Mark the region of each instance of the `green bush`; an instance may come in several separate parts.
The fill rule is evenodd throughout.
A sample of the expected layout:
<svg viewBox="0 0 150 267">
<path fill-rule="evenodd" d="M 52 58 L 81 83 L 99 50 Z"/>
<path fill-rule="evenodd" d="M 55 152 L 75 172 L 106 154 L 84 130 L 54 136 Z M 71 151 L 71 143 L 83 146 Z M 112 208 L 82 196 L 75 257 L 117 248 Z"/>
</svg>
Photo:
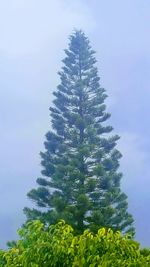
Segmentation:
<svg viewBox="0 0 150 267">
<path fill-rule="evenodd" d="M 140 250 L 139 244 L 131 239 L 127 236 L 122 236 L 119 232 L 113 233 L 112 229 L 107 230 L 103 228 L 98 231 L 96 235 L 93 235 L 90 231 L 86 230 L 82 235 L 75 236 L 72 227 L 68 225 L 66 225 L 64 221 L 61 221 L 57 224 L 47 228 L 39 221 L 34 221 L 29 223 L 23 228 L 19 230 L 20 239 L 13 248 L 11 248 L 7 251 L 0 251 L 0 266 L 11 267 L 46 267 L 55 266 L 68 267 L 72 266 L 77 267 L 84 267 L 88 266 L 93 267 L 119 267 L 117 266 L 126 267 L 143 267 L 150 266 L 150 250 Z"/>
</svg>

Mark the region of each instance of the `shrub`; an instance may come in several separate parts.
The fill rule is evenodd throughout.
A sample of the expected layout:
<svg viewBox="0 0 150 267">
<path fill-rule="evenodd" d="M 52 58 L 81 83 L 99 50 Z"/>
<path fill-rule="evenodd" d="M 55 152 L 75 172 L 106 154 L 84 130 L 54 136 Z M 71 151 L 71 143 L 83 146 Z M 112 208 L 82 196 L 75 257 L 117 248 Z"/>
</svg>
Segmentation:
<svg viewBox="0 0 150 267">
<path fill-rule="evenodd" d="M 117 266 L 126 267 L 143 267 L 150 266 L 150 250 L 140 250 L 139 244 L 135 241 L 131 240 L 129 236 L 123 236 L 118 232 L 114 232 L 110 229 L 105 229 L 103 228 L 98 230 L 97 234 L 93 235 L 90 231 L 86 230 L 82 235 L 75 236 L 72 227 L 68 225 L 63 221 L 61 221 L 57 224 L 46 228 L 40 221 L 34 221 L 27 224 L 23 228 L 19 230 L 20 240 L 18 240 L 15 246 L 6 251 L 0 251 L 0 266 L 11 267 L 49 267 L 53 266 L 69 267 L 71 266 L 76 267 L 88 267 L 86 266 L 95 267 L 119 267 Z"/>
</svg>

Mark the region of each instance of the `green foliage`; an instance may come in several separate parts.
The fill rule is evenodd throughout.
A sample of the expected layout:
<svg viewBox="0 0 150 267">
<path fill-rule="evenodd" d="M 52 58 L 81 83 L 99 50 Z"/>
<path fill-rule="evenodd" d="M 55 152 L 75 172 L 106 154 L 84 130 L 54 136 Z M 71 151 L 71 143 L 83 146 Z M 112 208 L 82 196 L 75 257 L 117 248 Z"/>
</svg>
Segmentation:
<svg viewBox="0 0 150 267">
<path fill-rule="evenodd" d="M 132 216 L 128 212 L 128 207 L 127 196 L 121 192 L 120 185 L 122 174 L 118 171 L 121 154 L 115 147 L 120 136 L 111 134 L 113 128 L 106 123 L 110 116 L 106 111 L 106 106 L 104 102 L 106 97 L 105 89 L 101 87 L 96 64 L 95 53 L 92 49 L 88 39 L 82 31 L 75 31 L 70 37 L 70 42 L 68 47 L 65 51 L 64 65 L 59 73 L 60 79 L 60 83 L 54 93 L 53 107 L 50 108 L 51 122 L 52 130 L 46 134 L 45 151 L 41 153 L 42 177 L 37 179 L 38 188 L 32 190 L 28 193 L 28 197 L 36 204 L 37 209 L 24 208 L 28 220 L 39 219 L 47 224 L 51 224 L 55 223 L 60 219 L 64 219 L 68 224 L 72 225 L 76 232 L 81 233 L 88 227 L 95 232 L 101 227 L 105 227 L 124 232 L 134 232 Z"/>
<path fill-rule="evenodd" d="M 110 229 L 100 228 L 96 234 L 92 234 L 89 230 L 85 230 L 82 235 L 74 235 L 73 228 L 62 221 L 55 225 L 52 225 L 47 228 L 39 221 L 35 221 L 27 224 L 19 231 L 20 239 L 15 246 L 7 251 L 0 251 L 0 266 L 7 267 L 68 267 L 99 267 L 97 266 L 104 267 L 146 267 L 150 266 L 150 251 L 145 249 L 145 250 L 140 251 L 139 244 L 131 239 L 127 236 L 122 236 L 120 232 L 114 232 Z"/>
</svg>

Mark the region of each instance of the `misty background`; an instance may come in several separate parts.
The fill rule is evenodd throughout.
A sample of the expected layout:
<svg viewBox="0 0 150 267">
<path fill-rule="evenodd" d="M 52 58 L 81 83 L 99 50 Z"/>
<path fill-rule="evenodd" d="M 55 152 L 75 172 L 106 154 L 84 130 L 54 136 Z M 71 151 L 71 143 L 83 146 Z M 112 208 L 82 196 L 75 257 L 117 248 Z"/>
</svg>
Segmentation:
<svg viewBox="0 0 150 267">
<path fill-rule="evenodd" d="M 16 231 L 25 220 L 22 209 L 33 204 L 26 198 L 27 191 L 36 186 L 36 178 L 40 176 L 40 161 L 39 152 L 44 149 L 43 143 L 45 134 L 50 128 L 49 107 L 52 101 L 52 93 L 60 81 L 57 73 L 60 69 L 64 55 L 63 49 L 67 48 L 68 37 L 75 28 L 84 30 L 91 42 L 92 47 L 96 52 L 97 63 L 102 86 L 106 89 L 108 94 L 107 107 L 112 116 L 109 122 L 114 128 L 114 132 L 121 136 L 118 146 L 123 155 L 120 168 L 124 175 L 122 181 L 122 189 L 128 194 L 129 210 L 134 215 L 136 231 L 136 238 L 144 246 L 150 246 L 150 176 L 149 172 L 150 152 L 150 104 L 150 33 L 150 2 L 146 0 L 142 1 L 138 0 L 115 1 L 89 0 L 57 0 L 53 1 L 45 0 L 0 0 L 0 247 L 4 247 L 7 241 L 16 238 Z"/>
</svg>

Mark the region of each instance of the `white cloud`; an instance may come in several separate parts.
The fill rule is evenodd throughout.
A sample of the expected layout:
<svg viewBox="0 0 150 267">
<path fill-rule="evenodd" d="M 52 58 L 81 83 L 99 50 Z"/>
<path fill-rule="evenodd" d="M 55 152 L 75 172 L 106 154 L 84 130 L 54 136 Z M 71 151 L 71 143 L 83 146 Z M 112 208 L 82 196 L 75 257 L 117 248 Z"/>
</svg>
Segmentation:
<svg viewBox="0 0 150 267">
<path fill-rule="evenodd" d="M 5 0 L 7 1 L 1 1 L 0 6 L 0 35 L 1 39 L 0 46 L 0 50 L 2 50 L 10 55 L 15 55 L 29 54 L 34 53 L 44 48 L 46 43 L 50 43 L 54 47 L 58 45 L 70 33 L 74 27 L 86 29 L 90 30 L 94 25 L 94 20 L 91 16 L 90 11 L 87 6 L 80 1 L 73 2 L 69 1 L 62 1 L 58 0 L 52 1 L 44 0 L 46 1 L 34 0 L 19 1 L 17 0 L 12 1 Z"/>
</svg>

